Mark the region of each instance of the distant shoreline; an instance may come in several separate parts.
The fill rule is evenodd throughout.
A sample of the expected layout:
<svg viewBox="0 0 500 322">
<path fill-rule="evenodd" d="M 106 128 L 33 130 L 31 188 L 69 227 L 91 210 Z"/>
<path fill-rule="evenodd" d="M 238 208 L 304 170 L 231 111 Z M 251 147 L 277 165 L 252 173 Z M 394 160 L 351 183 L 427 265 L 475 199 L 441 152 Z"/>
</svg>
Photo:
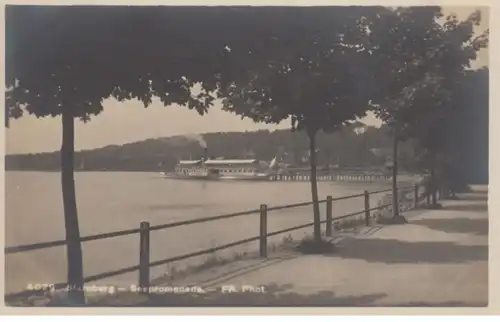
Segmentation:
<svg viewBox="0 0 500 322">
<path fill-rule="evenodd" d="M 131 170 L 75 170 L 75 173 L 142 173 L 146 173 L 158 175 L 158 178 L 164 178 L 161 175 L 161 171 Z M 398 183 L 409 184 L 413 183 L 413 184 L 421 182 L 422 177 L 418 174 L 412 174 L 402 173 L 398 175 Z M 349 184 L 353 183 L 364 184 L 375 184 L 375 183 L 388 185 L 392 184 L 390 180 L 386 181 L 372 181 L 340 180 L 327 180 L 322 182 L 336 182 Z M 60 170 L 34 170 L 31 169 L 27 170 L 5 170 L 5 172 L 16 173 L 14 172 L 23 173 L 45 173 L 60 174 Z M 265 181 L 257 181 L 260 182 L 301 182 L 308 183 L 310 180 L 294 180 L 286 181 L 288 180 L 269 181 L 263 180 Z"/>
</svg>

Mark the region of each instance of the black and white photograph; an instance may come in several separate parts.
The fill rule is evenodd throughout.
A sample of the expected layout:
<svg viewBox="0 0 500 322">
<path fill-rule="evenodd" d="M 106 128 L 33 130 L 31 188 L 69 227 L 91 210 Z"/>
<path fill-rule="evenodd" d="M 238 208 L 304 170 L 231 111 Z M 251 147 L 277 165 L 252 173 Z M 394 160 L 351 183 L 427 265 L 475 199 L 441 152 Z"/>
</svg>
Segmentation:
<svg viewBox="0 0 500 322">
<path fill-rule="evenodd" d="M 487 308 L 490 303 L 488 194 L 490 179 L 489 120 L 489 86 L 490 8 L 472 2 L 468 5 L 398 6 L 374 5 L 204 5 L 91 5 L 5 4 L 5 88 L 5 189 L 4 302 L 7 307 L 30 309 L 42 307 L 232 308 L 309 307 L 321 308 L 362 307 Z"/>
</svg>

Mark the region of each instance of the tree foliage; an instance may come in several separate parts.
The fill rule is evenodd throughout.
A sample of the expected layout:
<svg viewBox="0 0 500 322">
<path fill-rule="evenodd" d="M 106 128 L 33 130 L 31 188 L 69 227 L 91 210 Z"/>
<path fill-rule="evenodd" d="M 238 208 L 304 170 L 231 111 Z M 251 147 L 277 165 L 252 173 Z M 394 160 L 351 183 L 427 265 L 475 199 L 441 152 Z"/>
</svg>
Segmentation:
<svg viewBox="0 0 500 322">
<path fill-rule="evenodd" d="M 288 50 L 289 44 L 295 36 L 294 29 L 290 29 L 290 38 L 281 38 L 266 48 L 271 52 L 276 52 L 276 56 L 272 55 L 266 63 L 267 67 L 258 73 L 249 72 L 246 79 L 222 87 L 221 94 L 224 99 L 225 109 L 258 122 L 277 123 L 291 118 L 293 128 L 315 134 L 318 130 L 333 131 L 365 114 L 367 108 L 371 82 L 371 76 L 367 67 L 369 53 L 362 45 L 365 30 L 362 18 L 366 10 L 354 7 L 348 8 L 339 8 L 335 16 L 325 21 L 327 33 L 317 32 L 311 37 L 302 37 L 294 51 Z M 301 30 L 308 27 L 305 22 L 297 20 L 295 28 Z M 381 10 L 379 7 L 370 10 Z"/>
<path fill-rule="evenodd" d="M 435 165 L 445 181 L 452 180 L 457 188 L 462 188 L 467 183 L 488 183 L 488 145 L 489 71 L 487 67 L 476 70 L 469 70 L 459 77 L 455 87 L 446 106 L 442 109 L 440 117 L 434 117 L 434 122 L 430 123 L 417 137 L 417 142 L 416 146 L 422 158 L 422 166 L 430 169 L 433 165 L 433 161 L 437 161 Z"/>
<path fill-rule="evenodd" d="M 375 74 L 381 87 L 373 101 L 375 113 L 391 127 L 394 136 L 393 159 L 398 161 L 398 142 L 413 137 L 427 144 L 432 160 L 436 159 L 436 151 L 443 148 L 442 139 L 433 137 L 443 120 L 450 112 L 449 101 L 457 81 L 463 74 L 465 69 L 476 56 L 476 52 L 487 45 L 487 32 L 474 38 L 473 27 L 481 22 L 480 11 L 474 12 L 464 21 L 459 21 L 455 15 L 446 16 L 444 24 L 438 20 L 443 18 L 440 7 L 408 7 L 396 9 L 392 12 L 388 11 L 372 20 L 370 26 L 369 43 L 374 52 Z M 397 203 L 397 161 L 393 166 L 393 203 Z M 434 178 L 435 162 L 433 161 L 430 168 L 432 177 Z M 394 215 L 398 215 L 397 207 L 393 207 Z M 434 192 L 433 197 L 434 204 L 436 199 Z"/>
<path fill-rule="evenodd" d="M 212 93 L 218 83 L 245 82 L 249 70 L 259 71 L 274 59 L 288 56 L 306 48 L 313 38 L 319 47 L 329 40 L 334 22 L 338 25 L 362 9 L 339 10 L 335 7 L 286 8 L 282 7 L 166 7 L 74 6 L 6 6 L 6 85 L 9 95 L 7 115 L 14 118 L 22 115 L 22 107 L 36 116 L 54 116 L 59 114 L 63 105 L 71 107 L 75 116 L 85 119 L 102 111 L 102 99 L 112 96 L 120 100 L 135 98 L 147 105 L 151 103 L 152 96 L 158 96 L 166 105 L 176 103 L 194 108 L 204 114 L 212 101 Z M 192 93 L 193 84 L 201 84 L 202 93 Z"/>
<path fill-rule="evenodd" d="M 465 21 L 459 21 L 455 15 L 443 17 L 440 7 L 406 7 L 396 9 L 393 13 L 388 12 L 373 21 L 370 27 L 370 43 L 375 50 L 378 69 L 376 73 L 378 82 L 381 86 L 378 97 L 372 101 L 378 104 L 374 110 L 380 118 L 397 129 L 400 139 L 416 135 L 416 132 L 425 133 L 427 127 L 432 127 L 445 113 L 438 110 L 445 105 L 464 70 L 476 56 L 478 50 L 487 46 L 487 32 L 478 36 L 474 36 L 473 27 L 481 22 L 481 16 L 479 11 L 472 13 Z M 440 22 L 444 18 L 445 22 Z"/>
<path fill-rule="evenodd" d="M 436 186 L 445 189 L 451 188 L 455 191 L 464 189 L 465 183 L 471 179 L 464 173 L 468 172 L 461 160 L 468 158 L 464 149 L 473 150 L 469 148 L 465 148 L 472 137 L 476 137 L 469 128 L 464 128 L 464 124 L 474 122 L 471 114 L 468 122 L 464 117 L 464 111 L 478 105 L 485 106 L 484 100 L 479 104 L 466 98 L 474 93 L 481 92 L 481 88 L 469 88 L 465 85 L 475 72 L 468 70 L 471 60 L 475 59 L 478 50 L 488 47 L 488 30 L 478 36 L 474 36 L 473 27 L 481 22 L 480 11 L 471 14 L 465 21 L 458 21 L 455 16 L 448 16 L 443 26 L 443 46 L 442 59 L 439 63 L 440 68 L 438 72 L 443 78 L 439 86 L 433 87 L 431 91 L 423 91 L 417 92 L 417 99 L 413 104 L 419 113 L 415 113 L 411 126 L 413 132 L 408 134 L 418 140 L 424 163 L 429 170 L 432 176 L 436 176 L 435 180 Z M 487 128 L 487 121 L 481 126 Z M 482 145 L 479 139 L 475 144 Z M 487 164 L 483 163 L 483 167 L 487 169 Z M 464 109 L 464 104 L 470 105 Z M 436 100 L 436 96 L 443 98 Z M 434 203 L 436 198 L 433 196 Z"/>
<path fill-rule="evenodd" d="M 489 68 L 482 68 L 474 71 L 467 71 L 462 80 L 461 85 L 452 98 L 452 104 L 456 107 L 452 117 L 448 119 L 447 126 L 451 127 L 451 133 L 448 137 L 448 141 L 456 152 L 457 169 L 462 175 L 465 181 L 472 184 L 477 183 L 488 184 L 489 162 Z"/>
<path fill-rule="evenodd" d="M 194 108 L 202 114 L 210 105 L 211 99 L 207 92 L 214 89 L 217 62 L 224 54 L 221 38 L 209 37 L 208 33 L 218 34 L 222 26 L 214 21 L 224 12 L 215 10 L 201 20 L 196 19 L 203 13 L 202 9 L 139 7 L 86 7 L 72 6 L 68 7 L 8 6 L 6 12 L 6 41 L 8 50 L 6 76 L 7 88 L 13 88 L 10 94 L 13 104 L 9 104 L 10 116 L 17 117 L 21 115 L 20 107 L 25 104 L 27 112 L 40 116 L 55 116 L 61 113 L 61 108 L 71 108 L 75 117 L 85 119 L 102 111 L 102 99 L 112 96 L 120 100 L 135 98 L 143 102 L 146 107 L 150 104 L 153 95 L 158 96 L 166 105 L 176 103 Z M 192 95 L 192 84 L 203 81 L 202 94 Z"/>
</svg>

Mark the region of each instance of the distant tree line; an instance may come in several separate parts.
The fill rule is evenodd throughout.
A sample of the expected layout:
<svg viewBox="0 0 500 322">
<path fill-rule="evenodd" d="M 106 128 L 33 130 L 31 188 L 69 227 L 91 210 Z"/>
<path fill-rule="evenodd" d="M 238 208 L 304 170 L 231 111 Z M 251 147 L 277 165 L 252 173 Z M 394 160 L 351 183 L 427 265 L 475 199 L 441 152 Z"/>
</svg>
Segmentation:
<svg viewBox="0 0 500 322">
<path fill-rule="evenodd" d="M 157 138 L 120 145 L 112 145 L 96 149 L 75 152 L 75 169 L 79 171 L 148 171 L 171 170 L 180 159 L 197 159 L 204 156 L 205 151 L 199 143 L 186 137 Z M 249 132 L 223 132 L 202 134 L 207 146 L 208 157 L 241 158 L 253 158 L 268 161 L 277 156 L 287 163 L 299 166 L 308 166 L 308 139 L 305 133 L 286 130 L 273 131 L 262 130 Z M 363 131 L 355 130 L 360 128 L 358 124 L 334 133 L 319 133 L 317 139 L 318 166 L 335 164 L 341 167 L 385 167 L 387 154 L 390 153 L 391 138 L 385 126 L 379 127 L 365 126 Z M 6 155 L 6 170 L 60 171 L 60 151 L 46 153 Z M 404 170 L 414 171 L 418 165 L 414 161 L 414 142 L 406 142 L 402 147 L 399 156 Z"/>
</svg>

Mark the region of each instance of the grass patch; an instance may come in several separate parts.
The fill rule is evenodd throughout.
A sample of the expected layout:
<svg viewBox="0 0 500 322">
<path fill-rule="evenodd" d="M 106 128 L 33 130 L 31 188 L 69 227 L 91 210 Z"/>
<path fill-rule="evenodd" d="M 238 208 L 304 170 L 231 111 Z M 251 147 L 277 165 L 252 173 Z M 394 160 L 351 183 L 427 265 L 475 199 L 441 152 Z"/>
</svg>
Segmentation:
<svg viewBox="0 0 500 322">
<path fill-rule="evenodd" d="M 402 215 L 400 214 L 398 216 L 394 216 L 392 212 L 392 207 L 390 206 L 387 208 L 383 209 L 376 214 L 375 217 L 375 221 L 377 224 L 384 225 L 400 225 L 408 223 L 407 219 Z M 408 205 L 407 206 L 407 207 L 404 206 L 406 205 L 401 204 L 400 207 L 400 213 L 406 211 L 407 211 L 413 207 Z"/>
<path fill-rule="evenodd" d="M 311 236 L 307 236 L 302 239 L 296 247 L 297 251 L 304 254 L 327 254 L 335 252 L 336 248 L 333 242 L 322 237 L 318 242 Z"/>
<path fill-rule="evenodd" d="M 180 269 L 176 266 L 171 264 L 167 266 L 165 274 L 153 280 L 151 283 L 152 285 L 156 281 L 172 281 L 184 278 L 187 276 L 207 270 L 225 265 L 236 261 L 248 259 L 255 259 L 260 258 L 260 254 L 258 250 L 251 251 L 236 251 L 230 254 L 222 255 L 215 251 L 207 255 L 202 262 L 184 267 Z M 297 242 L 290 234 L 283 237 L 282 240 L 277 242 L 268 244 L 268 254 L 286 250 L 292 250 L 296 246 Z M 212 247 L 215 247 L 215 243 L 212 241 Z"/>
<path fill-rule="evenodd" d="M 338 221 L 334 222 L 334 230 L 336 231 L 340 231 L 348 229 L 354 229 L 361 226 L 365 226 L 366 225 L 364 216 L 361 218 L 348 218 Z"/>
<path fill-rule="evenodd" d="M 414 199 L 407 197 L 407 194 L 400 199 L 399 204 L 399 216 L 394 216 L 392 212 L 392 205 L 387 205 L 387 207 L 379 210 L 374 213 L 374 218 L 376 223 L 382 225 L 400 225 L 408 223 L 407 219 L 401 214 L 401 213 L 415 209 L 414 206 Z M 390 194 L 385 197 L 389 200 L 392 196 Z"/>
</svg>

